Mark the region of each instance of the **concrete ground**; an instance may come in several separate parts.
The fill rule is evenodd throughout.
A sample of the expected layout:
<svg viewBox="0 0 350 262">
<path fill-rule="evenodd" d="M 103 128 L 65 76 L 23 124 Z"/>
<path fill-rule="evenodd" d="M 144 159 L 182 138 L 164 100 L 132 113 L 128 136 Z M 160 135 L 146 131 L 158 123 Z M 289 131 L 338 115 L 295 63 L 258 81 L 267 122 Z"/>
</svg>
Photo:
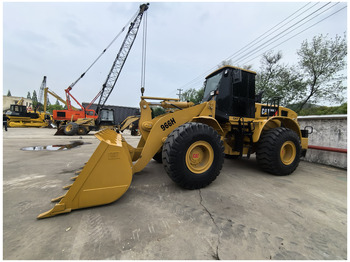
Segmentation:
<svg viewBox="0 0 350 262">
<path fill-rule="evenodd" d="M 29 260 L 36 259 L 54 260 L 69 259 L 175 259 L 179 260 L 188 259 L 287 259 L 340 260 L 347 259 L 347 171 L 302 161 L 297 169 L 292 175 L 283 177 L 274 176 L 260 171 L 253 156 L 250 160 L 234 160 L 226 159 L 221 173 L 213 183 L 204 189 L 190 191 L 179 188 L 169 178 L 161 165 L 152 160 L 142 172 L 135 174 L 130 188 L 123 197 L 111 204 L 87 209 L 75 210 L 70 213 L 46 219 L 36 220 L 37 215 L 52 208 L 51 199 L 64 193 L 63 186 L 71 183 L 70 179 L 83 163 L 87 162 L 99 142 L 93 135 L 78 137 L 53 136 L 55 129 L 40 129 L 11 128 L 3 134 L 3 259 Z M 78 140 L 86 144 L 64 151 L 24 151 L 20 149 L 26 147 L 66 144 Z M 134 146 L 137 140 L 126 133 L 125 138 Z"/>
</svg>

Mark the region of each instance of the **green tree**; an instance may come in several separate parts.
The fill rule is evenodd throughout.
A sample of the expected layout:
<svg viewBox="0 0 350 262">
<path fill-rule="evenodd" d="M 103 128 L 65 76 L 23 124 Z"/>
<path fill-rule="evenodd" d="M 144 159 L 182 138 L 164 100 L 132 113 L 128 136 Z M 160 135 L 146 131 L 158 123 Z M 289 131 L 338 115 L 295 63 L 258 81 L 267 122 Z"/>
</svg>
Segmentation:
<svg viewBox="0 0 350 262">
<path fill-rule="evenodd" d="M 300 75 L 294 67 L 290 67 L 281 63 L 282 54 L 280 51 L 276 53 L 270 52 L 263 54 L 261 61 L 261 65 L 260 70 L 257 74 L 256 79 L 256 93 L 260 93 L 263 92 L 264 102 L 270 101 L 274 98 L 279 97 L 280 99 L 280 104 L 284 106 L 299 101 L 304 94 L 305 86 Z"/>
<path fill-rule="evenodd" d="M 252 66 L 253 65 L 244 65 L 242 66 L 238 65 L 234 65 L 232 64 L 232 60 L 224 60 L 216 67 L 220 68 L 226 66 L 235 66 L 243 69 L 250 70 L 251 70 Z"/>
<path fill-rule="evenodd" d="M 35 90 L 33 91 L 32 100 L 33 108 L 37 108 L 38 104 L 37 95 Z"/>
<path fill-rule="evenodd" d="M 232 61 L 230 60 L 224 60 L 216 67 L 220 68 L 226 66 L 232 66 Z"/>
<path fill-rule="evenodd" d="M 203 87 L 198 90 L 191 88 L 183 92 L 183 93 L 181 96 L 181 100 L 184 101 L 189 101 L 194 103 L 197 104 L 201 103 L 202 100 L 204 95 L 204 87 Z"/>
<path fill-rule="evenodd" d="M 256 88 L 256 93 L 263 92 L 264 103 L 274 97 L 281 97 L 281 105 L 287 106 L 292 105 L 295 111 L 299 112 L 309 104 L 315 104 L 320 101 L 325 100 L 332 102 L 343 102 L 344 98 L 343 93 L 346 88 L 343 83 L 346 78 L 341 72 L 346 66 L 347 45 L 345 39 L 338 36 L 333 40 L 321 35 L 314 37 L 311 42 L 305 41 L 302 44 L 300 50 L 297 51 L 298 59 L 298 64 L 293 66 L 281 64 L 282 52 L 272 53 L 274 52 L 265 53 L 262 58 L 260 70 L 257 75 Z"/>
<path fill-rule="evenodd" d="M 55 103 L 56 104 L 48 104 L 47 107 L 47 111 L 51 113 L 52 115 L 53 111 L 54 110 L 61 110 L 65 109 L 64 106 L 61 105 L 57 99 Z"/>
<path fill-rule="evenodd" d="M 154 106 L 156 107 L 151 107 L 152 113 L 152 118 L 154 118 L 158 116 L 166 113 L 166 112 L 164 108 L 159 106 Z"/>
<path fill-rule="evenodd" d="M 11 96 L 11 93 L 9 89 L 7 95 L 7 96 Z"/>
<path fill-rule="evenodd" d="M 307 102 L 316 102 L 326 98 L 329 102 L 343 102 L 343 93 L 346 88 L 343 84 L 345 77 L 340 73 L 346 67 L 347 46 L 346 37 L 341 37 L 337 35 L 334 39 L 329 39 L 321 34 L 322 35 L 315 36 L 309 43 L 307 40 L 302 43 L 301 47 L 297 52 L 299 59 L 299 68 L 306 85 L 306 96 L 302 99 L 298 112 L 302 109 Z"/>
<path fill-rule="evenodd" d="M 31 96 L 29 91 L 28 90 L 27 98 L 30 99 L 31 99 Z"/>
<path fill-rule="evenodd" d="M 315 105 L 307 108 L 306 106 L 299 112 L 299 115 L 326 115 L 347 114 L 347 103 L 344 103 L 340 106 L 331 107 L 323 106 L 315 106 Z M 310 104 L 305 104 L 308 105 L 310 106 Z"/>
</svg>

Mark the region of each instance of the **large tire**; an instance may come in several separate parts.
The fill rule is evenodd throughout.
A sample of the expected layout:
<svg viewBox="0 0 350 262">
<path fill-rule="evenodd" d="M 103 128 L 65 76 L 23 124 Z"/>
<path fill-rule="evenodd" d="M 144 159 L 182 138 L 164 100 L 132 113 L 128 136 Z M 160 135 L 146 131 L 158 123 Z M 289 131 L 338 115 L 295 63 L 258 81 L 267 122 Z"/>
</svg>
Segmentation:
<svg viewBox="0 0 350 262">
<path fill-rule="evenodd" d="M 64 126 L 64 134 L 71 136 L 76 134 L 78 129 L 78 124 L 77 124 L 73 122 L 69 122 L 68 124 Z"/>
<path fill-rule="evenodd" d="M 162 163 L 162 151 L 158 152 L 153 156 L 153 158 L 157 163 Z"/>
<path fill-rule="evenodd" d="M 87 128 L 85 126 L 79 125 L 77 130 L 77 134 L 80 135 L 86 135 L 88 132 Z"/>
<path fill-rule="evenodd" d="M 301 146 L 299 137 L 293 130 L 282 127 L 278 127 L 267 131 L 262 134 L 259 142 L 257 148 L 256 154 L 258 163 L 263 170 L 272 174 L 277 175 L 288 175 L 292 173 L 297 167 L 299 165 L 301 153 Z"/>
<path fill-rule="evenodd" d="M 197 189 L 205 187 L 214 181 L 219 174 L 223 164 L 224 158 L 224 148 L 223 143 L 218 133 L 210 126 L 200 123 L 186 123 L 173 131 L 167 138 L 163 146 L 162 156 L 165 169 L 171 179 L 180 186 L 187 189 Z"/>
</svg>

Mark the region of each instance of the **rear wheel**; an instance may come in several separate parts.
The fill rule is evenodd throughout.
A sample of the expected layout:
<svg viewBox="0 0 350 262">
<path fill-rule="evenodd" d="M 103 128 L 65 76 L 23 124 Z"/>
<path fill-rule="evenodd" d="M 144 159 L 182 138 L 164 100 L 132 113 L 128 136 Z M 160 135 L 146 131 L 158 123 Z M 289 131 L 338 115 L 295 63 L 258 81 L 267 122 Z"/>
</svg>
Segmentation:
<svg viewBox="0 0 350 262">
<path fill-rule="evenodd" d="M 87 128 L 83 126 L 78 126 L 77 133 L 79 135 L 86 135 L 88 132 Z"/>
<path fill-rule="evenodd" d="M 165 169 L 171 179 L 180 186 L 187 189 L 196 189 L 205 187 L 214 181 L 219 174 L 224 160 L 224 146 L 218 133 L 210 126 L 200 123 L 186 123 L 173 131 L 168 137 L 163 146 L 162 156 Z"/>
<path fill-rule="evenodd" d="M 75 122 L 70 122 L 65 126 L 64 127 L 64 133 L 67 135 L 75 135 L 77 132 L 78 128 L 78 124 L 74 123 Z"/>
<path fill-rule="evenodd" d="M 289 129 L 283 127 L 280 127 L 269 130 L 262 134 L 260 141 L 258 145 L 256 154 L 258 163 L 264 171 L 277 175 L 287 175 L 292 173 L 297 167 L 300 161 L 301 152 L 301 148 L 299 136 L 293 131 Z"/>
</svg>

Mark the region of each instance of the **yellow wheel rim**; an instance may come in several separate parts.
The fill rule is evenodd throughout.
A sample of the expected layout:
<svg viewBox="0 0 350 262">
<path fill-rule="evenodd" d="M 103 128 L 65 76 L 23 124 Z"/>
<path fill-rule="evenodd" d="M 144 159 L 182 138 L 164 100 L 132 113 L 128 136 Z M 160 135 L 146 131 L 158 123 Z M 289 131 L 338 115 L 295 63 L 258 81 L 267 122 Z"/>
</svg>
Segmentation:
<svg viewBox="0 0 350 262">
<path fill-rule="evenodd" d="M 214 152 L 212 147 L 208 142 L 204 141 L 198 141 L 194 143 L 188 148 L 188 149 L 186 153 L 186 164 L 189 170 L 194 173 L 199 174 L 206 172 L 209 169 L 213 162 L 214 158 Z"/>
<path fill-rule="evenodd" d="M 70 124 L 66 126 L 66 131 L 68 131 L 68 132 L 72 130 L 72 124 L 71 126 Z"/>
<path fill-rule="evenodd" d="M 282 146 L 280 152 L 280 156 L 281 160 L 284 165 L 290 165 L 295 160 L 296 156 L 296 147 L 294 143 L 290 141 L 286 141 Z"/>
</svg>

